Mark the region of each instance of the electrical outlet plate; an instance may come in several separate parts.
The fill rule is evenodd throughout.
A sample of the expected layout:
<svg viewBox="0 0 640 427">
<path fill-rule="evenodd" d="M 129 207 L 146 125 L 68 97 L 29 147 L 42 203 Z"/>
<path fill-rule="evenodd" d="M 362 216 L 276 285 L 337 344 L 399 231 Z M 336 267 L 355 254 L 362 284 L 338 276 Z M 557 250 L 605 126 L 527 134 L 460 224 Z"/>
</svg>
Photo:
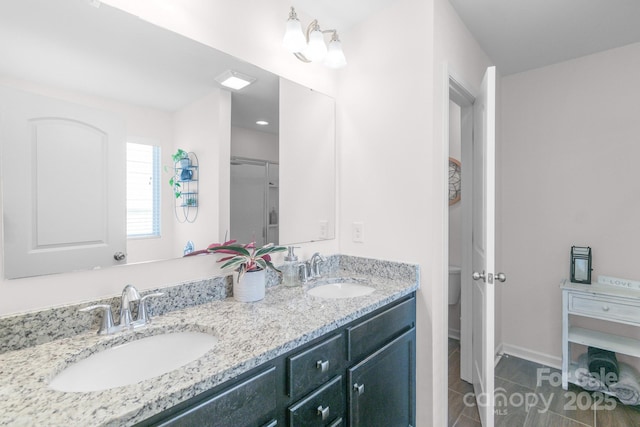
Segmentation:
<svg viewBox="0 0 640 427">
<path fill-rule="evenodd" d="M 359 243 L 364 243 L 364 224 L 361 222 L 353 222 L 352 227 L 352 237 L 354 242 Z"/>
</svg>

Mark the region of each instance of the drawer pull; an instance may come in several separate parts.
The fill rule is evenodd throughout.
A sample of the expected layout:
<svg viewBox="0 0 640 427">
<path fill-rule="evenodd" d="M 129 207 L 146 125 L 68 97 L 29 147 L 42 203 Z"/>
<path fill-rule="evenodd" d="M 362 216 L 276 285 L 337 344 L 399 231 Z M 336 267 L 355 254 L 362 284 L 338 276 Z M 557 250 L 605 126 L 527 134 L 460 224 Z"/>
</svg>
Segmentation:
<svg viewBox="0 0 640 427">
<path fill-rule="evenodd" d="M 607 310 L 608 312 L 610 308 L 608 307 L 610 306 L 605 305 L 602 307 L 603 311 L 607 312 Z"/>
<path fill-rule="evenodd" d="M 364 392 L 365 388 L 364 384 L 356 384 L 358 383 L 354 384 L 353 389 L 355 391 L 359 394 L 357 395 L 362 395 Z"/>
<path fill-rule="evenodd" d="M 329 406 L 323 408 L 321 404 L 317 409 L 317 414 L 321 416 L 323 421 L 325 421 L 329 418 L 330 412 Z"/>
<path fill-rule="evenodd" d="M 324 361 L 320 360 L 316 362 L 316 368 L 321 370 L 323 373 L 328 371 L 329 369 L 329 362 L 328 360 Z"/>
</svg>

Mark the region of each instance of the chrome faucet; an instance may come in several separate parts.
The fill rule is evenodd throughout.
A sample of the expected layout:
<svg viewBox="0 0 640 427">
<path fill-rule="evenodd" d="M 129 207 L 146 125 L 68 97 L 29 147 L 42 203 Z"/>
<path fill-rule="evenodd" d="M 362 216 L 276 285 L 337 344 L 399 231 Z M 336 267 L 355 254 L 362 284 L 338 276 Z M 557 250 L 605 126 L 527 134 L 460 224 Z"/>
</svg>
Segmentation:
<svg viewBox="0 0 640 427">
<path fill-rule="evenodd" d="M 312 256 L 309 261 L 309 265 L 310 275 L 312 279 L 317 278 L 321 276 L 320 269 L 320 265 L 326 261 L 326 259 L 325 258 L 321 256 L 319 252 L 315 252 Z"/>
<path fill-rule="evenodd" d="M 92 311 L 98 309 L 103 310 L 103 315 L 101 325 L 98 331 L 100 335 L 112 334 L 120 331 L 132 329 L 143 326 L 152 321 L 146 305 L 147 298 L 165 295 L 161 292 L 148 294 L 141 297 L 138 291 L 134 286 L 129 284 L 123 290 L 121 298 L 119 324 L 114 324 L 112 312 L 112 307 L 108 304 L 99 304 L 86 307 L 78 311 L 85 312 Z M 137 317 L 134 322 L 131 312 L 131 303 L 137 302 L 138 308 Z"/>
<path fill-rule="evenodd" d="M 132 326 L 131 305 L 132 301 L 140 301 L 140 297 L 139 293 L 136 288 L 132 285 L 128 283 L 123 290 L 121 298 L 120 317 L 119 325 L 124 328 L 128 328 Z"/>
</svg>

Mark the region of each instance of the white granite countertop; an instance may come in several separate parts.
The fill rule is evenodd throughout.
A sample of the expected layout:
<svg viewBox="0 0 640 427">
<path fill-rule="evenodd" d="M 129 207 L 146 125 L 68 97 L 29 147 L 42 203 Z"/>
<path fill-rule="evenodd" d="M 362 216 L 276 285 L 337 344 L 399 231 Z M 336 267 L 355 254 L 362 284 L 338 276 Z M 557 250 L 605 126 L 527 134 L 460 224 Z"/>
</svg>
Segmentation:
<svg viewBox="0 0 640 427">
<path fill-rule="evenodd" d="M 21 426 L 91 426 L 98 425 L 121 426 L 132 425 L 243 373 L 416 290 L 418 286 L 417 279 L 370 278 L 370 285 L 377 289 L 372 294 L 351 299 L 323 299 L 307 295 L 303 287 L 291 288 L 276 286 L 268 289 L 264 300 L 254 303 L 241 303 L 230 298 L 172 312 L 154 318 L 152 324 L 139 330 L 100 337 L 93 332 L 57 340 L 20 350 L 0 354 L 0 425 Z M 172 372 L 132 385 L 97 392 L 73 393 L 56 391 L 48 388 L 48 381 L 70 363 L 83 358 L 98 350 L 147 335 L 177 330 L 192 330 L 212 333 L 219 340 L 215 347 L 200 358 Z M 131 363 L 145 363 L 142 359 Z"/>
</svg>

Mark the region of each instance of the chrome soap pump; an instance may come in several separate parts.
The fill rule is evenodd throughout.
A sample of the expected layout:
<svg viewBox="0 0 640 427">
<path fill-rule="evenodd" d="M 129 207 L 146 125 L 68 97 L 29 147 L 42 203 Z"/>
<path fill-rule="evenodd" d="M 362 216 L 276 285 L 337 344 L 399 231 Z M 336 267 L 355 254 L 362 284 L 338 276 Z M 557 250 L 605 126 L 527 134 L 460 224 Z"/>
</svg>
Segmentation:
<svg viewBox="0 0 640 427">
<path fill-rule="evenodd" d="M 282 283 L 285 286 L 291 287 L 299 285 L 300 283 L 298 276 L 298 264 L 299 266 L 298 257 L 294 253 L 294 246 L 288 246 L 288 254 L 284 258 L 284 264 L 282 268 L 282 272 L 283 276 Z"/>
</svg>

